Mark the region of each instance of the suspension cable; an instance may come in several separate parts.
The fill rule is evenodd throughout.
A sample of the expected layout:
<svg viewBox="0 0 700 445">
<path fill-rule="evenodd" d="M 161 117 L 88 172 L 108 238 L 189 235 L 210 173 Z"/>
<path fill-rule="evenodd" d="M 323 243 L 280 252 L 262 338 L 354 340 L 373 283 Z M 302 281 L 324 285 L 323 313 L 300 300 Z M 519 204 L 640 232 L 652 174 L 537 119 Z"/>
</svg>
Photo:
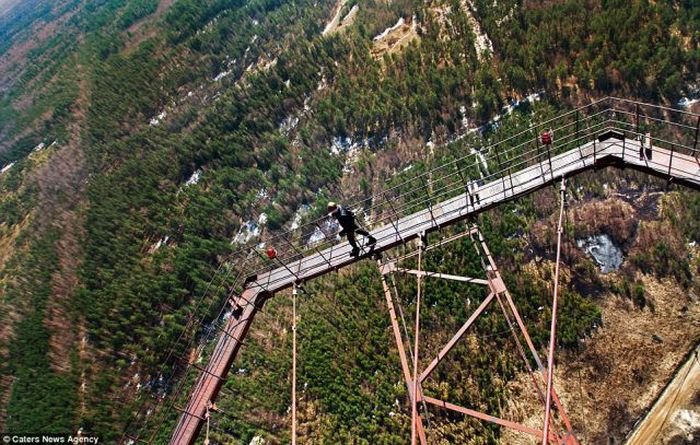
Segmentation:
<svg viewBox="0 0 700 445">
<path fill-rule="evenodd" d="M 297 358 L 297 339 L 296 335 L 297 327 L 296 304 L 296 299 L 298 292 L 297 284 L 294 284 L 292 291 L 293 312 L 292 323 L 293 344 L 292 353 L 292 427 L 291 425 L 292 433 L 292 445 L 296 445 L 296 380 Z"/>
<path fill-rule="evenodd" d="M 414 334 L 415 338 L 413 372 L 412 401 L 412 435 L 411 444 L 416 445 L 416 438 L 418 417 L 417 406 L 417 399 L 418 393 L 417 389 L 418 383 L 419 338 L 421 299 L 421 288 L 422 282 L 420 272 L 422 268 L 422 253 L 425 247 L 424 232 L 419 237 L 418 265 L 417 286 L 416 306 L 415 325 L 415 329 Z"/>
<path fill-rule="evenodd" d="M 561 243 L 563 228 L 563 220 L 565 203 L 566 187 L 566 180 L 562 177 L 560 192 L 560 211 L 557 232 L 557 248 L 555 268 L 553 297 L 550 334 L 550 340 L 548 357 L 547 378 L 547 385 L 545 411 L 545 415 L 543 431 L 542 445 L 548 445 L 548 440 L 552 394 L 554 360 L 554 356 L 556 339 L 556 331 L 559 278 L 560 263 Z"/>
</svg>

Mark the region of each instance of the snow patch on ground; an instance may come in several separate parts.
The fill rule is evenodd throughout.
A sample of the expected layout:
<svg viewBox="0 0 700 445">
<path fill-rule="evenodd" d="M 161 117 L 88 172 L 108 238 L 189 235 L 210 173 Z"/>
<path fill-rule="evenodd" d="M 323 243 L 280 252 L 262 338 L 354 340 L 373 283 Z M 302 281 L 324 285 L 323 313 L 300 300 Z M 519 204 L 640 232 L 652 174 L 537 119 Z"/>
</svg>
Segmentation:
<svg viewBox="0 0 700 445">
<path fill-rule="evenodd" d="M 271 60 L 267 60 L 265 57 L 261 57 L 256 63 L 252 63 L 246 68 L 246 72 L 264 72 L 276 66 L 279 59 L 275 58 Z"/>
<path fill-rule="evenodd" d="M 186 186 L 196 185 L 200 180 L 203 173 L 201 169 L 199 169 L 195 171 L 185 183 L 185 187 Z"/>
<path fill-rule="evenodd" d="M 339 26 L 339 29 L 341 29 L 352 24 L 354 21 L 359 11 L 359 5 L 355 4 L 348 13 L 342 20 Z"/>
<path fill-rule="evenodd" d="M 327 239 L 334 239 L 336 234 L 338 233 L 339 227 L 337 221 L 333 218 L 326 218 L 317 225 L 312 233 L 307 240 L 305 244 L 307 247 L 311 247 Z"/>
<path fill-rule="evenodd" d="M 700 85 L 695 84 L 689 86 L 689 90 L 687 96 L 681 98 L 677 103 L 679 107 L 687 109 L 700 101 Z"/>
<path fill-rule="evenodd" d="M 270 198 L 270 193 L 264 188 L 260 188 L 257 193 L 256 196 L 256 200 L 260 201 L 261 200 L 265 200 Z M 265 218 L 267 218 L 267 215 L 265 215 Z"/>
<path fill-rule="evenodd" d="M 215 82 L 217 82 L 232 74 L 232 70 L 229 70 L 221 72 L 214 77 L 212 81 Z"/>
<path fill-rule="evenodd" d="M 158 250 L 158 249 L 164 245 L 168 245 L 167 244 L 169 240 L 169 236 L 162 237 L 158 242 L 154 243 L 149 249 L 149 253 L 153 253 Z"/>
<path fill-rule="evenodd" d="M 398 22 L 393 26 L 387 29 L 380 34 L 374 37 L 373 42 L 373 47 L 369 50 L 375 59 L 381 59 L 385 53 L 398 53 L 410 44 L 412 41 L 421 39 L 418 33 L 418 21 L 416 16 L 414 16 L 407 22 L 403 17 L 399 18 Z"/>
<path fill-rule="evenodd" d="M 468 134 L 475 133 L 483 134 L 488 128 L 498 128 L 501 119 L 509 115 L 514 111 L 525 104 L 533 104 L 541 100 L 543 92 L 538 92 L 530 94 L 521 100 L 513 100 L 507 105 L 502 108 L 502 113 L 492 118 L 490 121 L 483 125 L 478 127 L 469 129 L 467 132 Z M 454 139 L 455 141 L 463 137 L 463 135 Z"/>
<path fill-rule="evenodd" d="M 481 164 L 482 168 L 480 170 L 481 177 L 484 178 L 484 173 L 489 174 L 489 172 L 487 162 L 485 157 L 482 152 L 478 150 L 473 147 L 470 147 L 470 153 L 476 155 L 476 156 Z"/>
<path fill-rule="evenodd" d="M 322 32 L 323 36 L 327 35 L 335 31 L 338 26 L 340 20 L 340 16 L 342 11 L 344 7 L 348 0 L 341 0 L 337 6 L 336 11 L 331 21 L 327 24 Z"/>
<path fill-rule="evenodd" d="M 300 121 L 299 117 L 289 115 L 281 123 L 279 127 L 280 132 L 285 136 L 289 136 L 292 131 L 296 129 Z"/>
<path fill-rule="evenodd" d="M 312 206 L 305 204 L 299 207 L 294 214 L 293 218 L 291 223 L 290 230 L 295 230 L 299 228 L 305 216 L 307 216 L 310 212 Z"/>
<path fill-rule="evenodd" d="M 8 164 L 0 169 L 0 174 L 2 174 L 10 170 L 15 164 L 15 162 L 11 162 L 13 163 Z"/>
<path fill-rule="evenodd" d="M 679 100 L 677 104 L 681 107 L 686 109 L 689 108 L 696 103 L 700 102 L 700 98 L 695 98 L 691 99 L 687 97 L 684 97 Z"/>
<path fill-rule="evenodd" d="M 320 79 L 319 83 L 317 87 L 317 91 L 320 91 L 324 90 L 327 86 L 327 80 L 324 74 L 319 73 L 320 77 Z"/>
<path fill-rule="evenodd" d="M 601 269 L 601 272 L 605 274 L 613 271 L 619 269 L 623 261 L 623 255 L 621 249 L 615 245 L 608 235 L 604 234 L 593 236 L 584 239 L 579 239 L 576 241 L 577 247 L 582 249 L 595 260 Z"/>
<path fill-rule="evenodd" d="M 469 121 L 466 115 L 466 113 L 467 109 L 465 105 L 461 105 L 459 111 L 462 118 L 461 121 L 462 126 L 464 130 L 468 130 L 469 126 Z"/>
<path fill-rule="evenodd" d="M 355 141 L 348 137 L 333 137 L 330 148 L 330 153 L 337 156 L 343 154 L 346 156 L 343 172 L 348 173 L 352 172 L 352 167 L 358 159 L 361 149 L 366 148 L 370 146 L 370 140 L 366 138 L 365 140 Z"/>
<path fill-rule="evenodd" d="M 374 42 L 382 40 L 387 37 L 390 33 L 398 29 L 405 24 L 405 21 L 403 17 L 400 17 L 395 25 L 391 27 L 387 28 L 381 33 L 373 38 Z"/>
<path fill-rule="evenodd" d="M 463 0 L 462 3 L 462 8 L 467 16 L 467 19 L 476 37 L 474 44 L 477 56 L 481 62 L 491 57 L 494 52 L 492 42 L 486 33 L 482 31 L 480 24 L 472 12 L 472 8 L 475 12 L 476 9 L 471 1 Z"/>
<path fill-rule="evenodd" d="M 257 222 L 253 220 L 250 220 L 243 224 L 237 235 L 234 238 L 230 244 L 244 244 L 255 238 L 259 237 L 261 233 L 263 227 L 267 222 L 268 218 L 266 214 L 262 213 L 259 217 Z"/>
<path fill-rule="evenodd" d="M 161 113 L 154 117 L 149 121 L 149 125 L 152 126 L 156 126 L 160 124 L 167 116 L 167 111 L 163 110 Z"/>
<path fill-rule="evenodd" d="M 688 441 L 693 442 L 696 433 L 700 432 L 700 413 L 691 410 L 681 409 L 676 414 L 673 420 L 673 425 L 682 431 Z"/>
</svg>

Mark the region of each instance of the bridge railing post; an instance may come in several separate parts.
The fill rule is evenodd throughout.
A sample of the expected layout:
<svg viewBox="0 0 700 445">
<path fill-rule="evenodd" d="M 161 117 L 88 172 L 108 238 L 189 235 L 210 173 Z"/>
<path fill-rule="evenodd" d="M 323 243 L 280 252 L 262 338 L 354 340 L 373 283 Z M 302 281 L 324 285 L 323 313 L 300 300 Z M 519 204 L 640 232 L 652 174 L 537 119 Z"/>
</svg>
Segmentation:
<svg viewBox="0 0 700 445">
<path fill-rule="evenodd" d="M 403 238 L 401 234 L 399 229 L 398 224 L 400 217 L 393 204 L 392 200 L 388 198 L 385 191 L 382 192 L 385 202 L 388 203 L 391 209 L 391 214 L 389 220 L 393 227 L 396 234 L 397 238 L 403 242 Z M 393 219 L 396 218 L 396 221 Z"/>
<path fill-rule="evenodd" d="M 550 175 L 553 180 L 554 178 L 553 166 L 551 156 L 551 151 L 550 146 L 551 148 L 551 143 L 549 144 L 545 144 L 547 149 L 548 160 L 550 171 Z"/>
<path fill-rule="evenodd" d="M 580 133 L 580 114 L 579 110 L 576 110 L 575 117 L 575 141 L 578 151 L 580 157 L 583 161 L 584 156 L 581 150 Z"/>
<path fill-rule="evenodd" d="M 693 151 L 693 156 L 697 158 L 698 158 L 698 139 L 700 131 L 700 116 L 698 116 L 695 132 L 694 138 Z"/>
<path fill-rule="evenodd" d="M 669 158 L 668 175 L 670 180 L 671 175 L 673 158 L 674 156 L 675 146 L 676 144 L 672 142 L 671 143 L 671 152 Z"/>
<path fill-rule="evenodd" d="M 596 141 L 597 143 L 597 138 L 594 137 L 593 142 L 593 154 L 594 164 L 596 163 L 597 159 L 597 146 Z"/>
<path fill-rule="evenodd" d="M 504 197 L 504 200 L 507 196 L 505 181 L 504 168 L 503 163 L 501 158 L 500 149 L 501 148 L 496 145 L 498 144 L 494 145 L 494 147 L 496 149 L 496 153 L 498 165 L 498 171 L 502 176 L 502 185 Z"/>
<path fill-rule="evenodd" d="M 465 174 L 464 173 L 460 164 L 459 160 L 458 159 L 455 163 L 458 173 L 462 182 L 462 185 L 464 189 L 465 193 L 465 207 L 469 208 L 468 207 L 470 202 L 470 196 L 471 194 L 468 185 L 468 181 Z"/>
</svg>

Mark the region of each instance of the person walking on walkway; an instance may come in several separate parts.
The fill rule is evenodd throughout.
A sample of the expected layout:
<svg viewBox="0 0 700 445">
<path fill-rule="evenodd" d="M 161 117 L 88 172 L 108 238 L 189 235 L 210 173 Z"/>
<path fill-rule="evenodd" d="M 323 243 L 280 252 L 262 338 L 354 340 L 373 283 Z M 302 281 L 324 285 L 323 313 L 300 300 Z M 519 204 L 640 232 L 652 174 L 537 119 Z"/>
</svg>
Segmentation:
<svg viewBox="0 0 700 445">
<path fill-rule="evenodd" d="M 469 196 L 470 202 L 472 209 L 476 209 L 476 205 L 480 205 L 479 187 L 480 187 L 478 180 L 474 179 L 469 182 L 468 187 Z"/>
<path fill-rule="evenodd" d="M 327 207 L 329 214 L 337 220 L 342 229 L 339 234 L 341 237 L 345 235 L 352 248 L 350 255 L 353 257 L 357 257 L 360 251 L 355 238 L 356 233 L 361 235 L 367 238 L 367 245 L 371 247 L 376 244 L 376 240 L 370 233 L 363 229 L 359 228 L 355 220 L 355 216 L 353 212 L 340 206 L 336 203 L 332 201 L 329 202 Z"/>
</svg>

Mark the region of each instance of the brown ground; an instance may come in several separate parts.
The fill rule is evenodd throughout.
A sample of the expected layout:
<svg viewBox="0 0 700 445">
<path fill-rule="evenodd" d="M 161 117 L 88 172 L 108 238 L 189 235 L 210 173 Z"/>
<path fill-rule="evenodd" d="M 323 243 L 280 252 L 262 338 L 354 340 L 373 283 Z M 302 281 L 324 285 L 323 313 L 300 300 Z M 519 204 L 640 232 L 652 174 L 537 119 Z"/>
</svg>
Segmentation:
<svg viewBox="0 0 700 445">
<path fill-rule="evenodd" d="M 150 16 L 145 17 L 139 21 L 130 26 L 127 31 L 129 38 L 125 43 L 124 54 L 127 54 L 132 50 L 138 47 L 144 41 L 157 35 L 158 31 L 155 25 L 158 18 L 162 17 L 176 0 L 160 0 L 159 4 L 155 12 Z"/>
<path fill-rule="evenodd" d="M 386 53 L 392 54 L 400 52 L 414 40 L 419 40 L 418 29 L 417 23 L 408 18 L 403 25 L 391 32 L 383 38 L 379 40 L 373 41 L 373 46 L 371 50 L 372 57 L 379 60 Z"/>
<path fill-rule="evenodd" d="M 700 440 L 700 344 L 678 371 L 672 382 L 668 385 L 654 406 L 636 428 L 634 433 L 630 435 L 626 445 L 640 445 L 673 444 L 689 443 L 694 439 Z"/>
<path fill-rule="evenodd" d="M 601 301 L 603 325 L 587 340 L 581 353 L 567 352 L 558 354 L 555 382 L 580 443 L 597 444 L 620 443 L 646 409 L 655 399 L 673 374 L 687 352 L 700 338 L 700 304 L 690 302 L 682 290 L 670 282 L 661 282 L 646 276 L 642 278 L 655 309 L 638 309 L 628 300 L 618 296 L 608 295 Z M 505 416 L 535 427 L 541 427 L 543 410 L 525 374 L 510 385 L 515 394 Z M 526 444 L 538 442 L 508 431 L 503 437 L 502 444 Z"/>
<path fill-rule="evenodd" d="M 86 76 L 77 76 L 80 78 L 78 98 L 73 108 L 73 122 L 69 127 L 70 136 L 64 145 L 59 146 L 49 154 L 45 162 L 30 174 L 29 180 L 37 184 L 40 212 L 36 214 L 34 231 L 42 232 L 50 228 L 55 228 L 62 234 L 56 244 L 60 270 L 52 276 L 52 294 L 48 302 L 44 322 L 50 333 L 49 343 L 50 347 L 49 356 L 51 365 L 55 371 L 70 371 L 70 353 L 75 342 L 69 310 L 72 296 L 78 285 L 77 270 L 80 264 L 81 252 L 79 248 L 79 241 L 82 235 L 82 221 L 80 213 L 81 204 L 83 199 L 86 174 L 85 165 L 85 158 L 81 145 L 81 132 L 89 102 L 89 94 L 87 81 L 82 79 Z M 76 70 L 81 71 L 81 67 L 77 65 Z"/>
<path fill-rule="evenodd" d="M 640 280 L 645 290 L 646 305 L 641 309 L 628 298 L 609 293 L 595 297 L 602 314 L 602 324 L 581 346 L 581 351 L 564 351 L 557 354 L 555 385 L 581 444 L 620 444 L 658 397 L 684 360 L 685 355 L 700 341 L 700 303 L 693 289 L 683 289 L 673 281 L 640 274 L 626 261 L 622 271 L 600 277 L 605 284 L 620 283 L 626 274 L 628 280 Z M 685 243 L 677 228 L 670 224 L 670 215 L 684 215 L 682 208 L 675 207 L 681 197 L 677 194 L 663 195 L 638 190 L 633 193 L 612 193 L 608 199 L 574 204 L 568 212 L 568 220 L 577 237 L 605 232 L 628 251 L 626 258 L 649 249 L 661 234 L 675 255 L 687 255 Z M 532 387 L 529 376 L 522 374 L 508 385 L 514 396 L 502 416 L 536 428 L 542 428 L 544 410 Z M 533 246 L 538 251 L 553 250 L 555 221 L 551 217 L 535 224 L 530 234 Z M 658 437 L 680 437 L 680 427 L 693 416 L 685 412 L 682 419 L 676 411 L 665 424 L 666 431 Z M 519 433 L 505 432 L 500 443 L 519 445 L 540 443 L 531 437 Z M 554 199 L 541 192 L 536 197 L 541 216 L 553 213 Z M 700 397 L 686 402 L 678 399 L 677 408 L 683 407 L 699 411 Z M 700 389 L 692 384 L 687 386 L 689 400 Z M 568 285 L 568 277 L 577 277 L 564 268 L 562 283 Z M 580 258 L 582 252 L 570 245 L 572 258 Z M 691 262 L 698 262 L 696 249 L 691 249 Z M 662 443 L 682 444 L 687 442 L 668 442 L 664 439 Z M 532 262 L 532 268 L 543 269 Z"/>
</svg>

